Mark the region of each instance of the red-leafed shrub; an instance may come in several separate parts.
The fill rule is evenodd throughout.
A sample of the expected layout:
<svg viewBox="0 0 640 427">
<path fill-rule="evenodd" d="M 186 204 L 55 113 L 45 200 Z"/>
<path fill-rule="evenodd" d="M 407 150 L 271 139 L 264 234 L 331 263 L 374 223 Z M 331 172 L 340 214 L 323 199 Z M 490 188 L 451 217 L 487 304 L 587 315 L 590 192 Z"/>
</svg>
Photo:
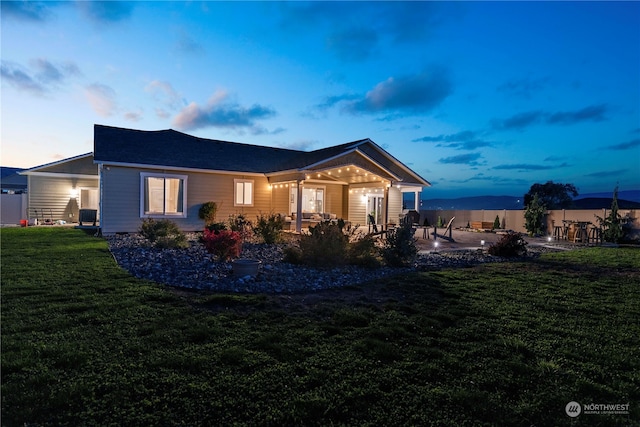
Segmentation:
<svg viewBox="0 0 640 427">
<path fill-rule="evenodd" d="M 204 245 L 208 252 L 213 254 L 222 260 L 227 260 L 239 257 L 242 249 L 242 237 L 240 233 L 235 231 L 225 230 L 210 231 L 208 228 L 205 228 L 202 240 Z"/>
<path fill-rule="evenodd" d="M 527 251 L 526 247 L 527 243 L 522 237 L 520 233 L 510 232 L 502 236 L 499 241 L 489 247 L 488 252 L 492 255 L 510 258 L 511 257 L 521 257 L 526 255 Z"/>
</svg>

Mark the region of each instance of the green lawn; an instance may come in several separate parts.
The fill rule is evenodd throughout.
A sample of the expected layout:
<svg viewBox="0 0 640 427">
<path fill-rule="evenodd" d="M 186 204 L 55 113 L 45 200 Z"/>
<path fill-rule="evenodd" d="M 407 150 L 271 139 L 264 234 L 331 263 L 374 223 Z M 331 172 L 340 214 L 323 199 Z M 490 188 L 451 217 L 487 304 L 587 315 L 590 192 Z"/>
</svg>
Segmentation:
<svg viewBox="0 0 640 427">
<path fill-rule="evenodd" d="M 178 291 L 131 277 L 116 265 L 104 241 L 75 230 L 55 228 L 1 229 L 2 365 L 2 426 L 48 425 L 59 426 L 337 425 L 491 425 L 520 426 L 640 425 L 640 249 L 595 248 L 551 254 L 534 261 L 485 265 L 472 268 L 413 274 L 359 286 L 313 294 L 286 296 L 209 294 Z M 568 418 L 564 406 L 572 400 L 584 404 L 630 404 L 630 415 L 590 415 Z"/>
</svg>

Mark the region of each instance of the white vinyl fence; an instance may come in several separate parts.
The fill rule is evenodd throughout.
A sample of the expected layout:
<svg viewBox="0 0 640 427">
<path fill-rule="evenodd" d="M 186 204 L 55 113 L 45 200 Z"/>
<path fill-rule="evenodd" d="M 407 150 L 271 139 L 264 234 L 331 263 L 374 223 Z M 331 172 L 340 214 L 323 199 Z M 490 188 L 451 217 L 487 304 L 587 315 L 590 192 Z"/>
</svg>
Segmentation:
<svg viewBox="0 0 640 427">
<path fill-rule="evenodd" d="M 5 225 L 18 225 L 22 219 L 27 219 L 27 194 L 0 194 L 0 224 Z"/>
</svg>

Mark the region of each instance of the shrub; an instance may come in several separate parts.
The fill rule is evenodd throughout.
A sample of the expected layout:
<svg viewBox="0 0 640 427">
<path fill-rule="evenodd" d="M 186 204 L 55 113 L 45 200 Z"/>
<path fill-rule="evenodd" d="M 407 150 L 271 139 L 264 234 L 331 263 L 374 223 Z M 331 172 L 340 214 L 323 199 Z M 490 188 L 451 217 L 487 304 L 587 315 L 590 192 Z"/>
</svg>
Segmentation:
<svg viewBox="0 0 640 427">
<path fill-rule="evenodd" d="M 370 235 L 367 235 L 350 243 L 348 247 L 348 258 L 350 264 L 373 268 L 380 266 L 381 263 L 379 257 L 380 249 L 376 246 L 374 238 Z"/>
<path fill-rule="evenodd" d="M 505 257 L 509 258 L 525 256 L 527 252 L 526 248 L 527 242 L 522 237 L 520 233 L 508 232 L 497 242 L 489 247 L 488 251 L 490 255 Z"/>
<path fill-rule="evenodd" d="M 209 231 L 214 232 L 218 232 L 227 229 L 227 225 L 225 223 L 221 222 L 215 222 L 208 224 L 205 228 Z"/>
<path fill-rule="evenodd" d="M 211 230 L 205 228 L 203 236 L 203 243 L 207 251 L 220 259 L 225 261 L 230 259 L 239 257 L 241 252 L 242 244 L 242 238 L 239 232 L 228 230 L 211 231 Z"/>
<path fill-rule="evenodd" d="M 244 214 L 237 214 L 235 215 L 230 215 L 228 220 L 229 228 L 232 231 L 238 232 L 241 235 L 242 239 L 246 239 L 250 236 L 251 226 L 252 226 L 251 221 L 247 220 Z"/>
<path fill-rule="evenodd" d="M 602 218 L 596 215 L 600 226 L 603 230 L 603 241 L 617 243 L 623 238 L 623 230 L 621 221 L 621 217 L 618 211 L 618 186 L 616 186 L 613 193 L 612 204 L 609 214 L 606 218 Z"/>
<path fill-rule="evenodd" d="M 299 247 L 295 246 L 288 246 L 283 249 L 283 261 L 288 263 L 297 264 L 303 264 L 303 256 L 302 251 Z"/>
<path fill-rule="evenodd" d="M 338 265 L 344 265 L 348 260 L 348 248 L 349 238 L 337 224 L 332 224 L 328 222 L 322 222 L 313 227 L 309 227 L 309 233 L 300 236 L 300 260 L 302 263 L 320 267 L 326 267 Z"/>
<path fill-rule="evenodd" d="M 414 261 L 417 254 L 416 240 L 413 236 L 413 229 L 410 223 L 394 229 L 387 231 L 383 249 L 382 250 L 382 256 L 386 263 L 391 266 L 403 266 L 411 264 Z"/>
<path fill-rule="evenodd" d="M 216 218 L 216 214 L 218 209 L 217 203 L 211 201 L 202 204 L 198 212 L 199 218 L 205 220 L 205 226 L 215 222 Z"/>
<path fill-rule="evenodd" d="M 187 248 L 189 244 L 184 234 L 174 222 L 166 219 L 156 220 L 152 218 L 143 219 L 139 232 L 144 237 L 155 246 L 161 248 Z"/>
<path fill-rule="evenodd" d="M 500 229 L 501 227 L 501 225 L 500 220 L 498 215 L 496 215 L 496 217 L 494 221 L 492 229 L 494 230 L 496 229 Z"/>
<path fill-rule="evenodd" d="M 543 218 L 546 211 L 546 207 L 542 203 L 539 198 L 537 192 L 531 201 L 527 206 L 524 216 L 525 216 L 525 227 L 531 237 L 532 236 L 541 235 L 543 232 Z"/>
<path fill-rule="evenodd" d="M 255 225 L 253 227 L 253 231 L 255 235 L 261 237 L 264 243 L 270 244 L 275 243 L 280 240 L 280 238 L 285 222 L 282 216 L 272 213 L 266 216 L 261 213 L 257 218 Z"/>
</svg>

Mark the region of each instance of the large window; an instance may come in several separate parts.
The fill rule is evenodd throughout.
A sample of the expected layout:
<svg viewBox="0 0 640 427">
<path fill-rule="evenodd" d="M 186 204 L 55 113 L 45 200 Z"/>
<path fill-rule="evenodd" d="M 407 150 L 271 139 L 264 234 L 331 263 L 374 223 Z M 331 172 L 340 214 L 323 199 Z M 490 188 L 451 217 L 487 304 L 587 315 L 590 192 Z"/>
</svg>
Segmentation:
<svg viewBox="0 0 640 427">
<path fill-rule="evenodd" d="M 314 187 L 302 186 L 302 205 L 301 212 L 324 213 L 324 187 Z M 291 211 L 296 213 L 297 205 L 297 188 L 293 187 L 291 189 Z"/>
<path fill-rule="evenodd" d="M 235 191 L 234 206 L 253 206 L 254 182 L 253 180 L 246 180 L 236 179 L 234 181 Z"/>
<path fill-rule="evenodd" d="M 166 175 L 141 173 L 141 217 L 186 217 L 186 189 L 187 177 L 180 175 Z"/>
</svg>

